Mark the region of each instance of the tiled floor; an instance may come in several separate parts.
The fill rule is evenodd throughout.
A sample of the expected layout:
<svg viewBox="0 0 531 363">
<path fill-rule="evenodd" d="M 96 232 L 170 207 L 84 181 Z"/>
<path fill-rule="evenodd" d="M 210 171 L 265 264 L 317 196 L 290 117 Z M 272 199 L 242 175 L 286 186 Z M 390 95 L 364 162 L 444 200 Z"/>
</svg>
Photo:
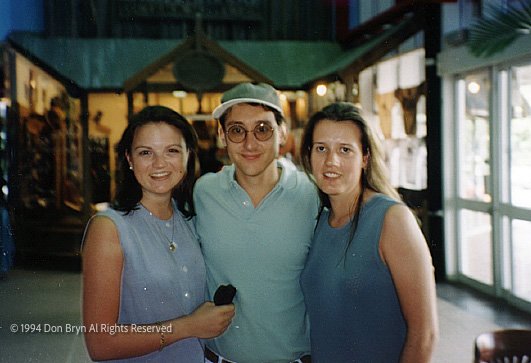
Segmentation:
<svg viewBox="0 0 531 363">
<path fill-rule="evenodd" d="M 79 272 L 61 271 L 16 269 L 9 272 L 7 279 L 0 281 L 0 362 L 73 362 L 90 362 L 83 343 L 83 336 L 65 331 L 70 326 L 80 326 L 80 296 L 81 276 Z"/>
<path fill-rule="evenodd" d="M 80 326 L 80 298 L 81 276 L 78 271 L 56 271 L 44 269 L 16 269 L 11 271 L 7 279 L 0 281 L 0 362 L 81 362 L 90 362 L 83 344 L 83 337 L 71 330 Z M 506 327 L 531 328 L 531 315 L 521 313 L 476 293 L 448 284 L 439 284 L 437 288 L 439 297 L 438 304 L 440 324 L 440 340 L 432 363 L 472 363 L 472 346 L 475 336 L 485 331 Z M 12 333 L 11 329 L 19 329 Z M 34 331 L 40 327 L 40 332 Z"/>
<path fill-rule="evenodd" d="M 505 328 L 531 329 L 531 314 L 527 314 L 510 307 L 505 304 L 481 294 L 459 286 L 438 283 L 437 287 L 440 333 L 440 337 L 433 363 L 458 363 L 462 362 L 469 363 L 473 362 L 473 344 L 475 337 L 484 332 Z"/>
<path fill-rule="evenodd" d="M 515 308 L 509 306 L 499 300 L 468 288 L 453 284 L 444 283 L 437 285 L 437 293 L 440 300 L 444 300 L 450 302 L 458 308 L 483 319 L 491 321 L 499 326 L 526 329 L 531 329 L 531 315 Z"/>
</svg>

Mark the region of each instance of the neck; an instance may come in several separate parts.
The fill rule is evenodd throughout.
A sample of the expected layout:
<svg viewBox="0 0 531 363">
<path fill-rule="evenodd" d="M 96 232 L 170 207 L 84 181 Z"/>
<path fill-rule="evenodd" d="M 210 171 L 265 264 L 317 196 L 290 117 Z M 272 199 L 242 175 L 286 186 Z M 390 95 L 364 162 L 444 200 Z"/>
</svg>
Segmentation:
<svg viewBox="0 0 531 363">
<path fill-rule="evenodd" d="M 244 175 L 236 169 L 235 173 L 235 177 L 238 183 L 249 195 L 255 207 L 259 204 L 264 197 L 273 189 L 280 179 L 281 171 L 277 166 L 277 163 L 275 159 L 261 174 L 253 176 Z"/>
<path fill-rule="evenodd" d="M 348 198 L 341 196 L 329 196 L 331 207 L 329 222 L 332 227 L 336 227 L 343 226 L 353 218 L 357 211 L 358 201 L 360 197 L 365 199 L 363 195 L 361 195 L 361 188 L 358 188 L 352 197 Z"/>
<path fill-rule="evenodd" d="M 143 198 L 139 203 L 145 207 L 151 214 L 160 219 L 166 220 L 171 218 L 173 214 L 173 207 L 171 201 L 171 199 L 162 201 L 157 201 Z"/>
</svg>

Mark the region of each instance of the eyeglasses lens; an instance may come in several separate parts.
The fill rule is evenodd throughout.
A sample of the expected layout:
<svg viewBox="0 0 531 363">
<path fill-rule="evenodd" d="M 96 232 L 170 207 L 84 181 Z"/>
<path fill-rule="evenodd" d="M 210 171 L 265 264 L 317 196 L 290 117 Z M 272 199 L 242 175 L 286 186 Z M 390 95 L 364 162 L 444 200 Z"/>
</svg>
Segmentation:
<svg viewBox="0 0 531 363">
<path fill-rule="evenodd" d="M 261 123 L 256 126 L 252 131 L 248 131 L 241 126 L 237 125 L 232 126 L 228 128 L 227 133 L 229 140 L 235 143 L 240 143 L 244 141 L 248 133 L 252 132 L 257 140 L 262 141 L 267 141 L 272 137 L 274 130 L 271 126 L 267 124 Z"/>
</svg>

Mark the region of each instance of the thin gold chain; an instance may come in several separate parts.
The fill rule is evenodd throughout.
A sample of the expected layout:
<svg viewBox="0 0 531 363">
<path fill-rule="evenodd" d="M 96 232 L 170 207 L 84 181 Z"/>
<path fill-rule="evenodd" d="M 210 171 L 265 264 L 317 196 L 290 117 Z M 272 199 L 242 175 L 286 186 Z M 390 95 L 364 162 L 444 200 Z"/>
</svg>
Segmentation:
<svg viewBox="0 0 531 363">
<path fill-rule="evenodd" d="M 163 236 L 164 239 L 168 241 L 168 246 L 170 251 L 173 252 L 175 251 L 177 246 L 175 242 L 174 243 L 175 222 L 175 213 L 172 207 L 172 230 L 171 239 L 168 239 L 168 238 L 157 223 L 155 223 L 157 229 L 159 234 Z M 140 203 L 143 208 L 154 218 L 156 218 L 151 211 L 145 207 L 142 203 Z M 151 230 L 151 223 L 146 219 L 148 218 L 144 218 Z"/>
</svg>

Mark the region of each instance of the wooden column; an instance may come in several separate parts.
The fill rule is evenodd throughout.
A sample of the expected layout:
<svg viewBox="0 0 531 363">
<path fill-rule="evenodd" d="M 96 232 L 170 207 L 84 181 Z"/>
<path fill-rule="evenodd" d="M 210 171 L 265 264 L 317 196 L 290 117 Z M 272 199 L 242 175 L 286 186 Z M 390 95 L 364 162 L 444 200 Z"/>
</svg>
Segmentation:
<svg viewBox="0 0 531 363">
<path fill-rule="evenodd" d="M 88 99 L 88 95 L 86 91 L 82 91 L 80 98 L 80 121 L 82 133 L 81 143 L 82 147 L 82 167 L 83 189 L 83 197 L 84 199 L 82 209 L 82 213 L 85 220 L 89 219 L 92 213 L 91 207 L 92 199 L 92 186 L 90 170 L 91 161 L 89 147 L 89 122 Z"/>
<path fill-rule="evenodd" d="M 442 137 L 441 82 L 436 69 L 436 57 L 441 49 L 441 4 L 432 3 L 424 5 L 424 37 L 425 59 L 425 69 L 427 89 L 426 102 L 427 132 L 426 140 L 427 150 L 428 188 L 427 192 L 428 200 L 428 242 L 432 256 L 437 280 L 443 280 L 446 276 L 445 260 L 443 204 L 442 183 L 443 176 L 441 172 L 442 158 Z"/>
</svg>

